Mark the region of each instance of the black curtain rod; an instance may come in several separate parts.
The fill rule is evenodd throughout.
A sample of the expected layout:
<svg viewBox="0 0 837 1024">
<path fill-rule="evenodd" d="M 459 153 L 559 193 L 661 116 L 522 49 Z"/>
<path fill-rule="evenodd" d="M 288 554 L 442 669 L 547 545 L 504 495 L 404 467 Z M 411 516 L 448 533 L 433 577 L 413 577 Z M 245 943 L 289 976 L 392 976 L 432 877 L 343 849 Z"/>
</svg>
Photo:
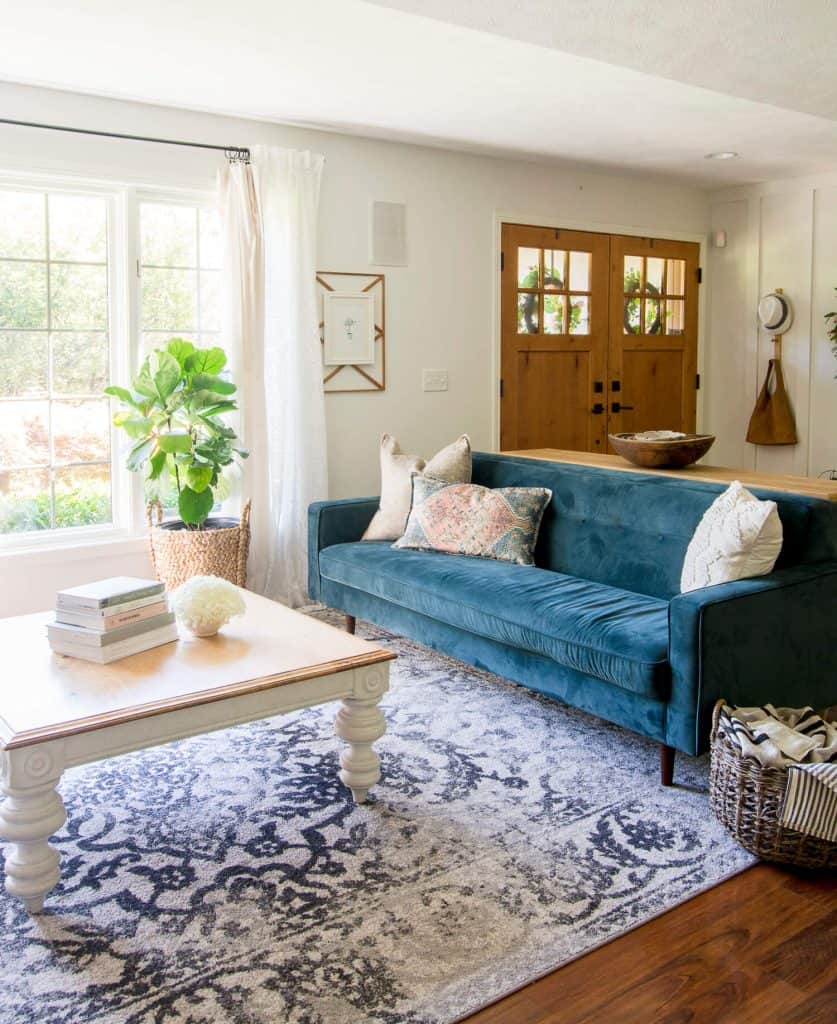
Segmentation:
<svg viewBox="0 0 837 1024">
<path fill-rule="evenodd" d="M 250 150 L 245 147 L 217 145 L 152 137 L 140 136 L 97 130 L 85 129 L 32 122 L 4 118 L 0 118 L 0 123 L 23 127 L 27 127 L 126 140 L 146 142 L 219 151 L 224 153 L 231 160 L 236 160 L 248 163 L 250 159 Z"/>
</svg>

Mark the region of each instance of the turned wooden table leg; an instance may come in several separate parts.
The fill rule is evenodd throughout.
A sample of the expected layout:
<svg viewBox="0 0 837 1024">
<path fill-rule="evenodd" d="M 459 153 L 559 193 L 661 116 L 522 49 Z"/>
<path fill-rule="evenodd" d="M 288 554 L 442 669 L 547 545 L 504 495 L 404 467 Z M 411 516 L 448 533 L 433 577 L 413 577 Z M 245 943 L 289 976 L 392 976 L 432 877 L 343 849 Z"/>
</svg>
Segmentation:
<svg viewBox="0 0 837 1024">
<path fill-rule="evenodd" d="M 345 631 L 351 634 L 355 634 L 356 630 L 356 617 L 351 615 L 345 614 Z"/>
<path fill-rule="evenodd" d="M 0 810 L 0 837 L 10 843 L 5 862 L 5 887 L 9 894 L 20 898 L 30 913 L 38 913 L 43 909 L 44 899 L 60 878 L 59 854 L 47 840 L 64 825 L 66 813 L 62 799 L 56 790 L 63 768 L 63 752 L 61 743 L 46 743 L 40 745 L 5 751 L 2 756 L 2 775 L 0 783 L 4 797 Z"/>
<path fill-rule="evenodd" d="M 368 790 L 379 781 L 381 775 L 379 755 L 372 749 L 372 744 L 385 733 L 386 725 L 384 716 L 378 705 L 388 686 L 388 670 L 386 666 L 356 671 L 353 696 L 345 698 L 336 718 L 335 727 L 336 734 L 349 744 L 340 757 L 341 768 L 339 775 L 342 782 L 351 789 L 355 803 L 362 803 L 366 801 Z"/>
<path fill-rule="evenodd" d="M 676 748 L 661 743 L 660 748 L 660 760 L 661 786 L 669 787 L 673 785 L 673 776 Z"/>
</svg>

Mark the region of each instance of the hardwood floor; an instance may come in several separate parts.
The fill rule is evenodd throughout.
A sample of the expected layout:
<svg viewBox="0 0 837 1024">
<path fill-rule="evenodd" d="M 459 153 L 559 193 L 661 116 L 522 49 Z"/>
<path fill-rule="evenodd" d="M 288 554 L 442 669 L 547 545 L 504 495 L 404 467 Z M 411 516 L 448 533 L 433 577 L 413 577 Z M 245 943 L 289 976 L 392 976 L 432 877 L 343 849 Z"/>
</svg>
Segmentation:
<svg viewBox="0 0 837 1024">
<path fill-rule="evenodd" d="M 807 875 L 761 864 L 556 971 L 468 1019 L 467 1024 L 751 1024 L 830 1024 L 837 1019 L 837 877 Z"/>
</svg>

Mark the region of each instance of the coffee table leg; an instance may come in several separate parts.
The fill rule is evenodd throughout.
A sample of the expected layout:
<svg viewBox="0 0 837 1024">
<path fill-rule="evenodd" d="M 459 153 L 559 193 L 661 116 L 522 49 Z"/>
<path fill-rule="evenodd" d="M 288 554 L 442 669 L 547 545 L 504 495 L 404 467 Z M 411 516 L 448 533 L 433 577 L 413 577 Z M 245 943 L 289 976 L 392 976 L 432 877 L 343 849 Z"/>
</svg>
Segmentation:
<svg viewBox="0 0 837 1024">
<path fill-rule="evenodd" d="M 386 726 L 385 719 L 378 705 L 381 698 L 380 694 L 366 698 L 346 698 L 337 716 L 335 726 L 337 734 L 350 745 L 341 754 L 341 763 L 340 780 L 351 789 L 356 804 L 366 802 L 368 789 L 380 780 L 380 758 L 372 748 L 372 743 L 384 735 Z"/>
<path fill-rule="evenodd" d="M 0 838 L 7 840 L 11 847 L 6 851 L 5 872 L 5 886 L 9 894 L 21 898 L 29 913 L 38 913 L 43 909 L 44 899 L 60 878 L 59 853 L 46 841 L 66 822 L 66 813 L 62 799 L 56 790 L 63 768 L 63 751 L 60 742 L 4 751 L 0 764 L 0 783 L 4 797 L 0 810 Z"/>
</svg>

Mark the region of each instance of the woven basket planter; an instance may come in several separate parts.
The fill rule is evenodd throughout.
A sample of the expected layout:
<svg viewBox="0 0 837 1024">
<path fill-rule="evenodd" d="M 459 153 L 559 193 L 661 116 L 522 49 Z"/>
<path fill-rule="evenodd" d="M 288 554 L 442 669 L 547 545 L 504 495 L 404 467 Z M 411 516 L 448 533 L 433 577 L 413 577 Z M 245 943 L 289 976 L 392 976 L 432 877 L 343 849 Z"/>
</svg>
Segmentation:
<svg viewBox="0 0 837 1024">
<path fill-rule="evenodd" d="M 787 783 L 788 769 L 764 766 L 753 757 L 745 757 L 729 739 L 718 731 L 719 716 L 725 701 L 719 700 L 713 712 L 711 742 L 710 799 L 713 814 L 734 840 L 747 850 L 765 861 L 790 864 L 806 868 L 837 868 L 837 844 L 785 828 L 780 821 Z"/>
<path fill-rule="evenodd" d="M 249 500 L 243 508 L 240 520 L 225 518 L 208 518 L 202 530 L 188 530 L 180 521 L 162 524 L 162 507 L 157 503 L 148 506 L 147 515 L 152 560 L 157 577 L 170 592 L 195 575 L 215 575 L 242 587 L 246 586 L 246 570 L 250 539 L 249 517 L 250 505 Z M 156 511 L 156 523 L 152 520 Z"/>
</svg>

